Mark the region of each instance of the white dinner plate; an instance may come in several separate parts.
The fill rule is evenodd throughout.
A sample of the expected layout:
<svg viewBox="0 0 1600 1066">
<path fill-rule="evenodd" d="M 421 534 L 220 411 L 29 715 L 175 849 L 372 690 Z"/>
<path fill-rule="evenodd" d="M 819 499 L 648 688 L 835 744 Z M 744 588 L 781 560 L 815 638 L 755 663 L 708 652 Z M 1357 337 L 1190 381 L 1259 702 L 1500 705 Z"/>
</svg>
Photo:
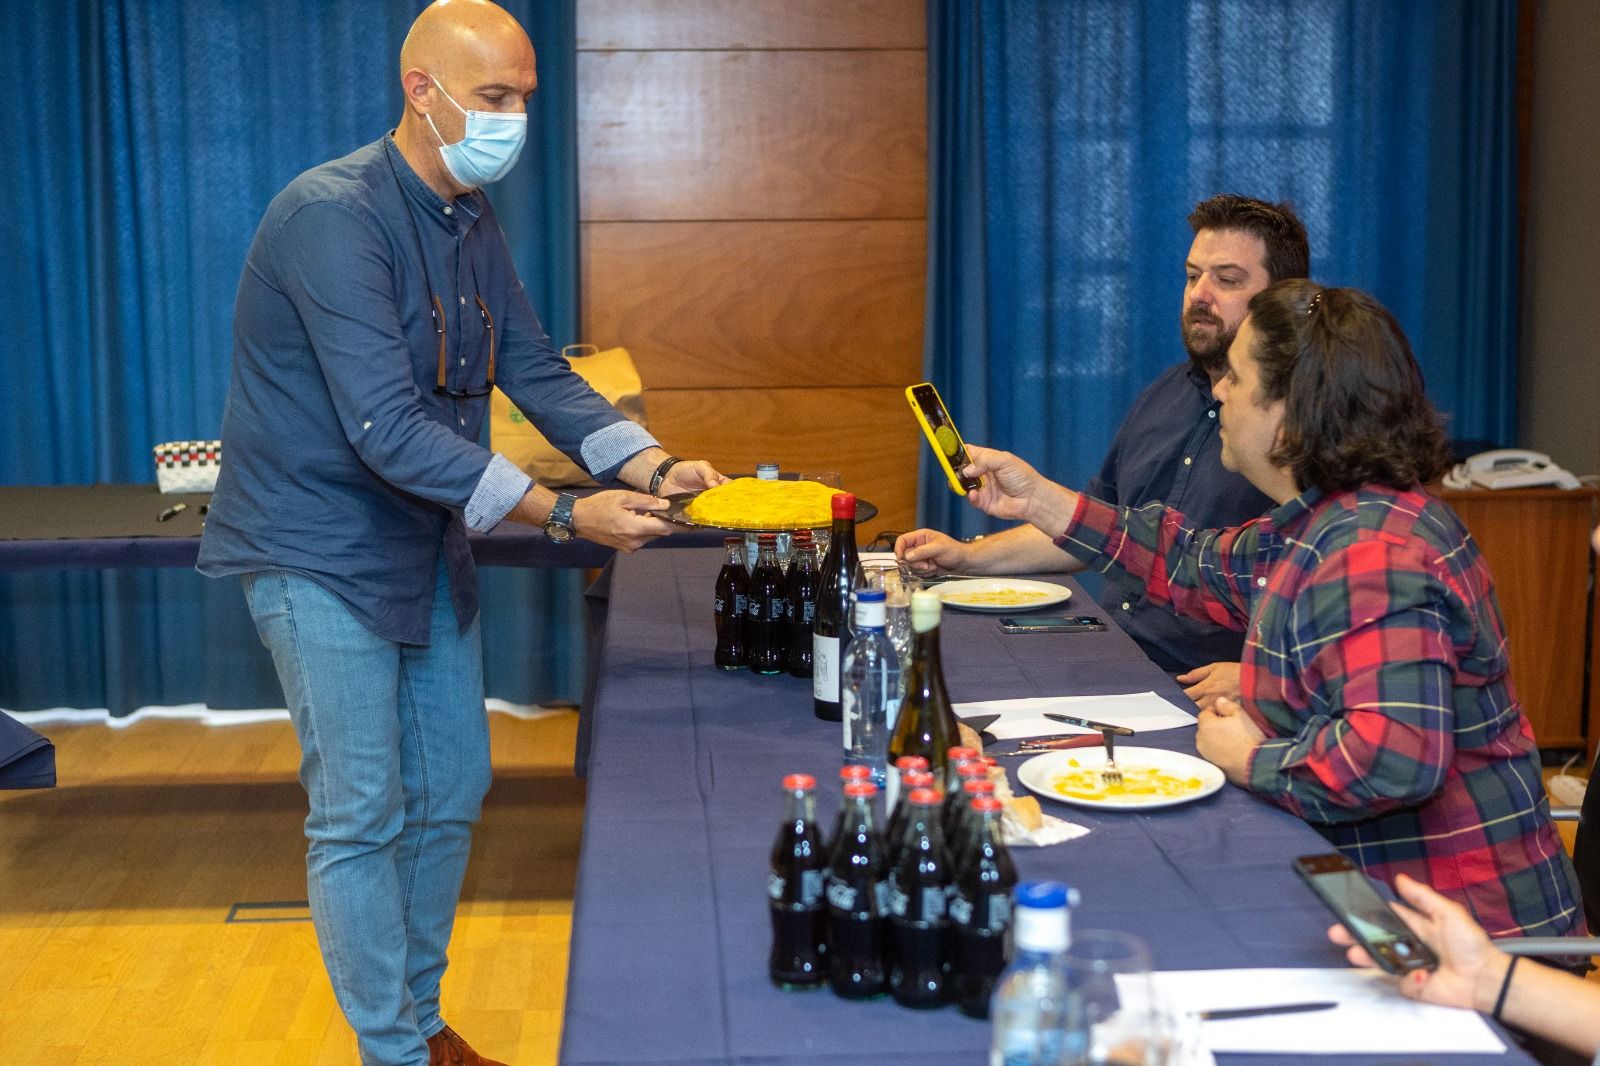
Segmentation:
<svg viewBox="0 0 1600 1066">
<path fill-rule="evenodd" d="M 1083 748 L 1048 752 L 1025 761 L 1017 770 L 1018 779 L 1026 788 L 1043 797 L 1078 806 L 1103 809 L 1131 809 L 1148 810 L 1184 804 L 1212 795 L 1222 787 L 1226 778 L 1219 768 L 1195 756 L 1161 749 L 1127 746 L 1116 745 L 1116 763 L 1123 772 L 1125 791 L 1106 790 L 1099 780 L 1099 771 L 1106 761 L 1103 748 Z M 1159 782 L 1184 782 L 1188 785 L 1175 793 L 1159 789 L 1143 791 Z M 1062 778 L 1077 779 L 1067 781 L 1064 788 Z"/>
<path fill-rule="evenodd" d="M 1055 583 L 1015 578 L 980 578 L 948 581 L 934 587 L 945 605 L 958 609 L 985 612 L 1017 613 L 1047 607 L 1065 602 L 1071 597 L 1071 589 Z"/>
</svg>

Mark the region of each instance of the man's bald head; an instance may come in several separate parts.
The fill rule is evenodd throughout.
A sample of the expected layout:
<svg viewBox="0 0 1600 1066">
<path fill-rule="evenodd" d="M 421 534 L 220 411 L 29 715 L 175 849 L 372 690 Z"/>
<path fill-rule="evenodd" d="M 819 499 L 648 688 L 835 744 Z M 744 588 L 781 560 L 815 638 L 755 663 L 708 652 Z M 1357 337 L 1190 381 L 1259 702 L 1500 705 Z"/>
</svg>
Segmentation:
<svg viewBox="0 0 1600 1066">
<path fill-rule="evenodd" d="M 402 80 L 409 71 L 420 70 L 446 82 L 468 81 L 484 76 L 488 71 L 525 66 L 531 69 L 534 61 L 532 44 L 523 28 L 509 12 L 488 0 L 437 0 L 421 12 L 411 27 L 401 49 L 400 62 Z"/>
</svg>

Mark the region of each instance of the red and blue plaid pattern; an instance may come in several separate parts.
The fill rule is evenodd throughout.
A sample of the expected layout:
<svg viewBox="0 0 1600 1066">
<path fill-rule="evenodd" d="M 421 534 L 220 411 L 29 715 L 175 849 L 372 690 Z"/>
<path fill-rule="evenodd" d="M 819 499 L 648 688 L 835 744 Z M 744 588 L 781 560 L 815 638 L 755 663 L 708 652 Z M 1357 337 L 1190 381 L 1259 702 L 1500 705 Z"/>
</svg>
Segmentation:
<svg viewBox="0 0 1600 1066">
<path fill-rule="evenodd" d="M 1514 697 L 1502 620 L 1488 569 L 1465 527 L 1447 505 L 1418 488 L 1406 491 L 1373 485 L 1327 497 L 1314 489 L 1239 528 L 1200 531 L 1187 527 L 1183 515 L 1154 503 L 1138 509 L 1116 508 L 1085 496 L 1057 545 L 1105 569 L 1117 567 L 1148 582 L 1150 598 L 1177 612 L 1246 630 L 1240 677 L 1245 711 L 1268 735 L 1251 756 L 1249 789 L 1313 824 L 1367 874 L 1387 882 L 1403 871 L 1466 905 L 1491 936 L 1576 934 L 1584 931 L 1576 877 L 1550 816 L 1532 730 Z"/>
</svg>

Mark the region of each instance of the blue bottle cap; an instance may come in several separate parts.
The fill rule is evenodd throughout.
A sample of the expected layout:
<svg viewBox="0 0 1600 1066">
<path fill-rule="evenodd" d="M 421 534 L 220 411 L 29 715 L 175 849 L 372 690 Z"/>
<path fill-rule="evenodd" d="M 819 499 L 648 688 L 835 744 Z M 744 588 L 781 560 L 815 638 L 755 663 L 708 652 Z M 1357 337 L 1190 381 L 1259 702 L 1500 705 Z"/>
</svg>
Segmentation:
<svg viewBox="0 0 1600 1066">
<path fill-rule="evenodd" d="M 878 589 L 860 589 L 851 593 L 858 603 L 863 602 L 876 602 L 881 603 L 885 601 L 885 594 L 884 590 Z"/>
<path fill-rule="evenodd" d="M 1061 882 L 1043 880 L 1041 881 L 1021 881 L 1015 886 L 1013 898 L 1016 906 L 1043 909 L 1056 909 L 1068 907 L 1070 901 L 1076 903 L 1077 892 Z"/>
</svg>

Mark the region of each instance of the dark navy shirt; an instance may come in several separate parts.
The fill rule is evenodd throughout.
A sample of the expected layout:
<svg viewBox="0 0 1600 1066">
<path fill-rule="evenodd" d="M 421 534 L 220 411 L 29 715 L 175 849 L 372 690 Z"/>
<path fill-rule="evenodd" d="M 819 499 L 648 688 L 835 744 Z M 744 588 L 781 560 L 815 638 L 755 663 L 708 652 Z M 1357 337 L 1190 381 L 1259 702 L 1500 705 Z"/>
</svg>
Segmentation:
<svg viewBox="0 0 1600 1066">
<path fill-rule="evenodd" d="M 1115 505 L 1135 507 L 1157 500 L 1180 512 L 1199 529 L 1237 526 L 1270 510 L 1275 504 L 1241 476 L 1221 466 L 1216 403 L 1208 377 L 1187 362 L 1168 368 L 1138 396 L 1120 426 L 1099 473 L 1084 489 L 1085 494 Z M 1159 666 L 1173 673 L 1217 661 L 1240 661 L 1243 635 L 1193 618 L 1183 618 L 1147 600 L 1143 586 L 1114 571 L 1108 571 L 1099 602 Z"/>
<path fill-rule="evenodd" d="M 453 390 L 479 389 L 486 381 L 491 320 L 498 386 L 556 446 L 601 481 L 610 480 L 625 461 L 656 441 L 593 391 L 550 346 L 517 278 L 505 237 L 486 198 L 477 191 L 447 202 L 426 186 L 387 137 L 298 176 L 270 203 L 248 254 L 236 298 L 232 376 L 222 428 L 223 458 L 197 566 L 210 577 L 284 568 L 316 580 L 341 598 L 361 622 L 382 638 L 413 644 L 427 643 L 434 579 L 442 552 L 458 621 L 464 628 L 477 613 L 477 587 L 465 527 L 492 528 L 527 489 L 527 476 L 477 444 L 489 400 L 435 395 L 439 351 L 429 291 L 442 300 L 446 333 L 446 385 Z"/>
</svg>

